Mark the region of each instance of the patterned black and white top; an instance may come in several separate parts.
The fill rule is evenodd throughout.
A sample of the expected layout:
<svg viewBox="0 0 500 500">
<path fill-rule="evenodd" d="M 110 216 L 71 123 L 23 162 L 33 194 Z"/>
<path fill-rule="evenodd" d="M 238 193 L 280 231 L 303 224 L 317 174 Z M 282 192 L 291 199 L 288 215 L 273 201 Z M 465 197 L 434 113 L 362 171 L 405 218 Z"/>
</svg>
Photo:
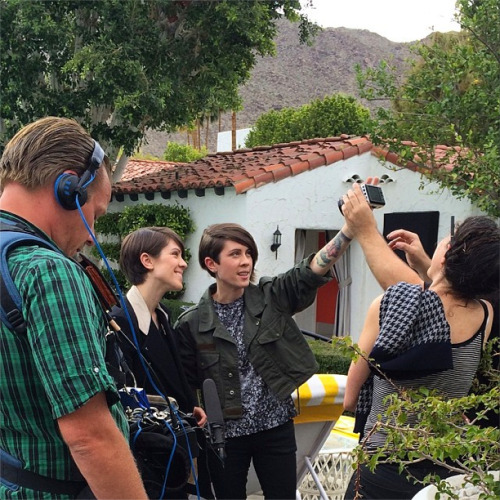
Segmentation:
<svg viewBox="0 0 500 500">
<path fill-rule="evenodd" d="M 397 385 L 402 388 L 413 389 L 420 387 L 425 387 L 431 390 L 436 390 L 447 399 L 465 397 L 469 391 L 480 361 L 487 315 L 485 315 L 485 320 L 473 337 L 464 342 L 452 345 L 453 368 L 437 373 L 410 380 L 398 380 Z M 365 427 L 365 436 L 371 430 L 377 421 L 378 415 L 384 415 L 387 405 L 383 404 L 384 398 L 395 392 L 394 388 L 387 380 L 375 375 L 373 381 L 372 406 Z M 369 437 L 368 448 L 377 448 L 383 445 L 386 439 L 386 434 L 382 429 Z M 417 420 L 415 415 L 408 415 L 407 425 L 417 425 Z"/>
<path fill-rule="evenodd" d="M 226 438 L 230 438 L 248 435 L 273 428 L 283 424 L 295 416 L 296 412 L 292 398 L 288 397 L 283 402 L 271 391 L 249 361 L 244 341 L 244 296 L 229 304 L 222 304 L 213 300 L 214 309 L 221 322 L 236 342 L 238 354 L 238 363 L 241 391 L 243 414 L 242 418 L 226 420 Z"/>
<path fill-rule="evenodd" d="M 475 334 L 465 342 L 452 345 L 450 329 L 440 297 L 434 291 L 415 285 L 402 282 L 388 288 L 381 302 L 379 318 L 380 331 L 369 357 L 374 360 L 382 372 L 399 387 L 410 389 L 422 387 L 437 391 L 446 398 L 450 399 L 464 396 L 468 393 L 480 361 L 488 312 L 485 304 L 481 301 L 485 314 L 483 323 Z M 367 435 L 377 421 L 378 415 L 383 415 L 387 406 L 382 403 L 385 397 L 396 392 L 394 386 L 375 372 L 370 376 L 361 389 L 356 410 L 356 432 L 361 432 L 361 436 Z M 369 448 L 377 448 L 385 442 L 386 434 L 380 430 L 369 437 Z M 416 424 L 416 419 L 408 415 L 408 424 Z"/>
</svg>

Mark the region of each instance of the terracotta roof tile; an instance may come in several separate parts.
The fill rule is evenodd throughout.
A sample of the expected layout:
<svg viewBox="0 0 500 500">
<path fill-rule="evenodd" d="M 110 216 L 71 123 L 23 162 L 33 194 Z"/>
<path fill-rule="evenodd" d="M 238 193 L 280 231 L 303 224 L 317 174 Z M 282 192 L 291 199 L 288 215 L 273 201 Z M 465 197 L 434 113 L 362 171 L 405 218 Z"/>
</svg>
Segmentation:
<svg viewBox="0 0 500 500">
<path fill-rule="evenodd" d="M 454 169 L 454 163 L 458 160 L 461 155 L 467 155 L 467 150 L 459 147 L 455 147 L 443 145 L 438 145 L 434 148 L 432 161 L 429 157 L 427 160 L 427 151 L 423 152 L 421 148 L 415 143 L 408 141 L 404 141 L 403 144 L 412 147 L 414 156 L 412 160 L 404 160 L 395 153 L 377 146 L 372 148 L 372 153 L 380 159 L 390 162 L 398 166 L 402 166 L 413 171 L 417 171 L 428 170 L 429 168 L 436 169 L 444 169 L 450 171 Z"/>
<path fill-rule="evenodd" d="M 296 158 L 283 158 L 282 163 L 287 166 L 290 166 L 296 163 L 300 162 L 300 160 Z"/>
<path fill-rule="evenodd" d="M 153 160 L 131 160 L 128 164 L 122 177 L 121 181 L 126 181 L 151 175 L 152 168 L 156 172 L 165 172 L 170 171 L 174 172 L 178 165 L 186 165 L 182 163 L 168 162 L 160 162 Z"/>
<path fill-rule="evenodd" d="M 385 156 L 386 161 L 390 162 L 396 165 L 400 165 L 400 159 L 398 155 L 396 153 L 392 152 L 387 152 L 387 154 Z"/>
<path fill-rule="evenodd" d="M 247 180 L 242 180 L 235 183 L 235 187 L 237 194 L 239 194 L 247 191 L 250 189 L 255 187 L 255 184 L 253 179 L 245 179 Z"/>
<path fill-rule="evenodd" d="M 331 151 L 326 151 L 324 154 L 326 162 L 326 164 L 331 164 L 343 159 L 343 155 L 341 151 L 333 150 L 329 150 Z"/>
<path fill-rule="evenodd" d="M 277 170 L 283 168 L 284 165 L 282 164 L 273 164 L 275 165 L 270 165 L 262 168 L 266 172 L 271 172 L 275 170 Z"/>
<path fill-rule="evenodd" d="M 364 138 L 360 137 L 355 137 L 357 138 L 352 138 L 345 141 L 346 143 L 351 145 L 353 146 L 364 143 Z"/>
<path fill-rule="evenodd" d="M 326 164 L 326 160 L 324 156 L 325 155 L 316 155 L 308 159 L 309 167 L 312 170 L 321 166 L 323 166 Z"/>
<path fill-rule="evenodd" d="M 267 172 L 262 172 L 260 175 L 256 175 L 254 178 L 255 184 L 256 182 L 256 187 L 258 187 L 274 181 L 274 177 L 273 177 L 272 173 Z"/>
<path fill-rule="evenodd" d="M 162 161 L 140 160 L 130 160 L 120 181 L 113 185 L 113 194 L 121 194 L 144 193 L 153 191 L 167 193 L 178 190 L 199 189 L 214 187 L 234 187 L 237 193 L 242 193 L 254 188 L 317 168 L 370 151 L 373 147 L 369 139 L 365 137 L 343 135 L 339 137 L 318 138 L 250 149 L 241 149 L 233 152 L 213 153 L 192 163 L 175 163 Z"/>
<path fill-rule="evenodd" d="M 308 170 L 309 170 L 309 163 L 306 161 L 301 161 L 301 162 L 291 165 L 292 175 L 297 175 Z"/>
<path fill-rule="evenodd" d="M 284 166 L 282 165 L 280 169 L 274 170 L 273 169 L 272 173 L 274 180 L 274 182 L 276 182 L 292 175 L 292 171 L 290 167 Z"/>
<path fill-rule="evenodd" d="M 357 145 L 359 153 L 360 154 L 362 154 L 371 150 L 373 146 L 372 145 L 370 142 L 366 141 L 365 142 L 359 143 Z"/>
<path fill-rule="evenodd" d="M 349 146 L 342 150 L 343 156 L 344 159 L 348 159 L 354 156 L 359 154 L 359 150 L 357 147 L 353 146 Z"/>
</svg>

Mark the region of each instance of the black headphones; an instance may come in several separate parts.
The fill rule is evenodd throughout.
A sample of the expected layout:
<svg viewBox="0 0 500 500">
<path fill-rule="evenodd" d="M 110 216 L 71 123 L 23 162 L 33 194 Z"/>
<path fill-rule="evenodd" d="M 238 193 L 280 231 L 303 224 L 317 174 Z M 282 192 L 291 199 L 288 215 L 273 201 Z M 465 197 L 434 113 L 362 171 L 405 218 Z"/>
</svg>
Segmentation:
<svg viewBox="0 0 500 500">
<path fill-rule="evenodd" d="M 55 182 L 54 189 L 55 196 L 57 201 L 64 209 L 71 210 L 77 209 L 77 199 L 80 206 L 84 205 L 88 198 L 87 187 L 94 179 L 97 171 L 104 159 L 105 154 L 98 142 L 94 140 L 94 148 L 91 155 L 88 168 L 84 172 L 80 178 L 74 174 L 64 173 L 58 176 Z"/>
</svg>

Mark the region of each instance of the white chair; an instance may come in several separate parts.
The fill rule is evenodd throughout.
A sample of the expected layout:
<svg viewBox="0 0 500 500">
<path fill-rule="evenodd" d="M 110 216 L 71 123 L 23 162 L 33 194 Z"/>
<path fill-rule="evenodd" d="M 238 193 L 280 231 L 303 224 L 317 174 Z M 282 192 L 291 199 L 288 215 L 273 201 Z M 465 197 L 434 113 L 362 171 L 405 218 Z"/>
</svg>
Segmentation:
<svg viewBox="0 0 500 500">
<path fill-rule="evenodd" d="M 460 498 L 467 498 L 467 500 L 477 500 L 481 491 L 475 486 L 465 481 L 465 475 L 463 474 L 448 477 L 446 480 L 451 486 L 453 491 L 457 493 Z M 437 488 L 433 485 L 428 485 L 417 493 L 411 500 L 434 500 L 437 495 Z M 500 471 L 493 471 L 492 474 L 495 480 L 500 480 Z M 451 497 L 447 495 L 441 495 L 441 500 L 449 500 Z"/>
</svg>

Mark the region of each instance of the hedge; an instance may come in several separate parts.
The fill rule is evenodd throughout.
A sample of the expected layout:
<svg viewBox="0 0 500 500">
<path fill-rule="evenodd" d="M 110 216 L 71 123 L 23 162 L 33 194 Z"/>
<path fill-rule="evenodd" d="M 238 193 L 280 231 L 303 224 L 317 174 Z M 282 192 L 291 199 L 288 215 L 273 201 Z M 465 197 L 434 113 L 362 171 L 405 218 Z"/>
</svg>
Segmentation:
<svg viewBox="0 0 500 500">
<path fill-rule="evenodd" d="M 309 344 L 319 365 L 318 373 L 341 374 L 346 376 L 351 362 L 350 359 L 335 351 L 333 346 L 329 343 L 319 340 L 308 340 Z"/>
</svg>

